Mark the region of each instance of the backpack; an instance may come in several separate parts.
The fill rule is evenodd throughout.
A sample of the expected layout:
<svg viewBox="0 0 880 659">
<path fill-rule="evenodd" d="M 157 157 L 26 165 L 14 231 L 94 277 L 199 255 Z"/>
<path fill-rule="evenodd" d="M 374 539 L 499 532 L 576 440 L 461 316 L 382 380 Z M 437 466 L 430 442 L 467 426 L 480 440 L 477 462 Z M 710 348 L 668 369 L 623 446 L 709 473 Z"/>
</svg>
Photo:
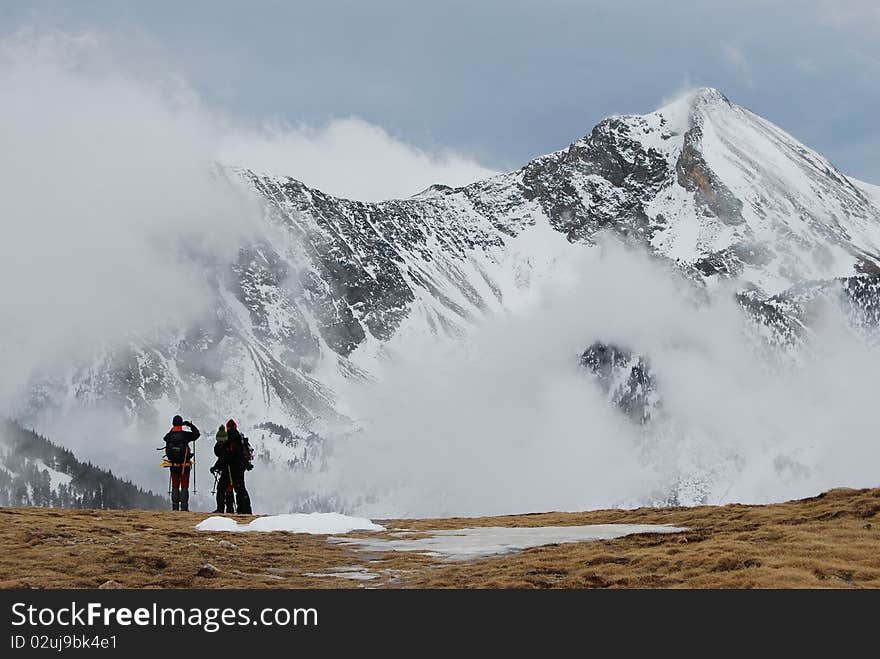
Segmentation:
<svg viewBox="0 0 880 659">
<path fill-rule="evenodd" d="M 183 463 L 186 452 L 187 445 L 183 445 L 168 443 L 166 444 L 165 453 L 168 461 L 174 464 L 181 464 Z"/>
<path fill-rule="evenodd" d="M 243 434 L 241 435 L 242 441 L 242 460 L 247 471 L 253 468 L 254 452 L 249 442 L 249 439 Z"/>
</svg>

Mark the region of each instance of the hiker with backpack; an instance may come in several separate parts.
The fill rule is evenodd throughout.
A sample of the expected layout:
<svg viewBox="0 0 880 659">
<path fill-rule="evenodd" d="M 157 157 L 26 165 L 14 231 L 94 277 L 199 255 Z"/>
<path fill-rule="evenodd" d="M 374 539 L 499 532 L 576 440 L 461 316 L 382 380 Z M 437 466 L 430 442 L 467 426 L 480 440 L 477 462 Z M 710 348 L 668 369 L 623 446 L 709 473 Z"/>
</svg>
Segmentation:
<svg viewBox="0 0 880 659">
<path fill-rule="evenodd" d="M 174 415 L 172 422 L 172 428 L 164 437 L 166 462 L 170 472 L 172 511 L 189 511 L 189 484 L 191 468 L 194 463 L 193 452 L 190 448 L 190 443 L 196 441 L 200 435 L 198 428 L 190 421 L 186 421 L 179 415 Z"/>
<path fill-rule="evenodd" d="M 226 425 L 226 438 L 224 442 L 219 441 L 215 443 L 214 451 L 218 459 L 218 464 L 214 466 L 219 470 L 219 480 L 217 490 L 217 497 L 218 513 L 221 506 L 221 493 L 226 504 L 226 491 L 230 483 L 234 489 L 237 514 L 252 514 L 250 498 L 245 486 L 244 476 L 245 472 L 253 468 L 252 460 L 253 456 L 248 439 L 239 432 L 236 422 L 230 418 Z"/>
<path fill-rule="evenodd" d="M 209 470 L 215 477 L 215 484 L 217 507 L 214 513 L 234 513 L 234 490 L 232 480 L 233 479 L 229 478 L 225 488 L 221 489 L 217 480 L 224 469 L 226 469 L 220 456 L 224 451 L 225 445 L 228 439 L 228 435 L 225 426 L 220 425 L 215 437 L 215 453 L 218 457 L 216 462 Z"/>
</svg>

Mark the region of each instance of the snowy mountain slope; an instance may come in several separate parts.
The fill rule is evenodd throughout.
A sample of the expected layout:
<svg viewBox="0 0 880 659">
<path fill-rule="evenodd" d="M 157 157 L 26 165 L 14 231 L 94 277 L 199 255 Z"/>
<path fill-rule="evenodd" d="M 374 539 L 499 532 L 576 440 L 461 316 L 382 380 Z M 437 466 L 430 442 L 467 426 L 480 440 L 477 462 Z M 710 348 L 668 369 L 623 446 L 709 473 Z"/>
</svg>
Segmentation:
<svg viewBox="0 0 880 659">
<path fill-rule="evenodd" d="M 647 115 L 609 117 L 567 148 L 536 159 L 518 170 L 456 189 L 437 184 L 409 199 L 367 203 L 330 197 L 291 178 L 238 169 L 225 172 L 265 200 L 265 219 L 273 237 L 242 245 L 235 263 L 205 269 L 214 291 L 213 314 L 195 327 L 171 328 L 161 336 L 133 337 L 125 347 L 97 348 L 94 361 L 39 383 L 19 417 L 41 423 L 90 407 L 121 409 L 130 426 L 156 434 L 178 409 L 210 426 L 234 415 L 248 428 L 265 462 L 300 466 L 324 459 L 313 439 L 352 432 L 344 392 L 348 382 L 374 378 L 394 350 L 407 350 L 406 336 L 459 337 L 483 319 L 521 304 L 539 282 L 553 282 L 560 256 L 593 244 L 601 232 L 610 232 L 687 275 L 697 286 L 711 293 L 723 279 L 734 283 L 744 307 L 766 331 L 770 343 L 789 345 L 804 333 L 805 306 L 789 302 L 803 286 L 819 291 L 845 281 L 860 310 L 877 308 L 872 276 L 880 272 L 880 212 L 876 187 L 847 178 L 821 157 L 775 126 L 710 89 L 701 89 Z"/>
<path fill-rule="evenodd" d="M 822 158 L 764 120 L 730 102 L 715 90 L 705 89 L 646 116 L 611 117 L 568 149 L 537 159 L 522 169 L 459 189 L 435 186 L 409 200 L 369 204 L 329 198 L 292 180 L 246 173 L 254 185 L 321 256 L 322 280 L 342 282 L 341 296 L 353 312 L 324 325 L 347 327 L 346 351 L 368 333 L 385 341 L 411 301 L 438 303 L 430 316 L 441 324 L 465 321 L 510 290 L 510 279 L 497 268 L 515 237 L 546 223 L 572 241 L 589 241 L 597 232 L 607 228 L 710 280 L 713 275 L 735 276 L 772 295 L 803 281 L 845 276 L 872 269 L 880 246 L 880 211 L 864 192 Z M 489 262 L 475 272 L 461 272 L 479 258 Z M 335 256 L 319 247 L 338 238 Z M 317 233 L 302 227 L 303 220 L 317 225 Z"/>
<path fill-rule="evenodd" d="M 863 193 L 875 206 L 880 207 L 880 186 L 871 184 L 854 179 L 850 177 L 849 179 L 851 183 Z"/>
</svg>

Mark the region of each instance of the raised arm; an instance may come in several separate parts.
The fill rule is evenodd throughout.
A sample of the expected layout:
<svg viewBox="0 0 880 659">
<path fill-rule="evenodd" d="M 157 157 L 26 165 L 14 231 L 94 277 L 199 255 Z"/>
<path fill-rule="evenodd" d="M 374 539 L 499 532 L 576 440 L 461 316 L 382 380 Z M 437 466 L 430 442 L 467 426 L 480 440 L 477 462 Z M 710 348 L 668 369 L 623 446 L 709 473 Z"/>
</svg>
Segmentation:
<svg viewBox="0 0 880 659">
<path fill-rule="evenodd" d="M 188 441 L 193 441 L 197 440 L 200 436 L 200 432 L 196 426 L 190 421 L 185 421 L 184 424 L 186 426 L 190 429 L 191 434 L 194 435 Z"/>
</svg>

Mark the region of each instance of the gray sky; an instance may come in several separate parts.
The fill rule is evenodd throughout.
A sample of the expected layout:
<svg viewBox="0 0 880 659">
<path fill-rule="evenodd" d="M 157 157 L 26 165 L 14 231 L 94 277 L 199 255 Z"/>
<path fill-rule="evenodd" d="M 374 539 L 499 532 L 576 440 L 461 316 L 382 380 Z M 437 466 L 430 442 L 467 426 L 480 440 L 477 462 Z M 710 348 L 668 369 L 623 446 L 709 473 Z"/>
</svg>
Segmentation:
<svg viewBox="0 0 880 659">
<path fill-rule="evenodd" d="M 207 104 L 241 120 L 276 120 L 322 127 L 329 119 L 355 116 L 384 129 L 398 140 L 428 150 L 451 149 L 493 169 L 510 169 L 537 155 L 566 146 L 610 113 L 646 113 L 687 86 L 710 85 L 774 122 L 825 155 L 846 173 L 880 184 L 880 4 L 876 0 L 700 1 L 611 0 L 459 1 L 376 0 L 153 2 L 94 0 L 62 3 L 38 1 L 0 4 L 0 33 L 8 34 L 24 28 L 99 31 L 124 41 L 148 44 L 169 69 L 181 74 Z"/>
</svg>

